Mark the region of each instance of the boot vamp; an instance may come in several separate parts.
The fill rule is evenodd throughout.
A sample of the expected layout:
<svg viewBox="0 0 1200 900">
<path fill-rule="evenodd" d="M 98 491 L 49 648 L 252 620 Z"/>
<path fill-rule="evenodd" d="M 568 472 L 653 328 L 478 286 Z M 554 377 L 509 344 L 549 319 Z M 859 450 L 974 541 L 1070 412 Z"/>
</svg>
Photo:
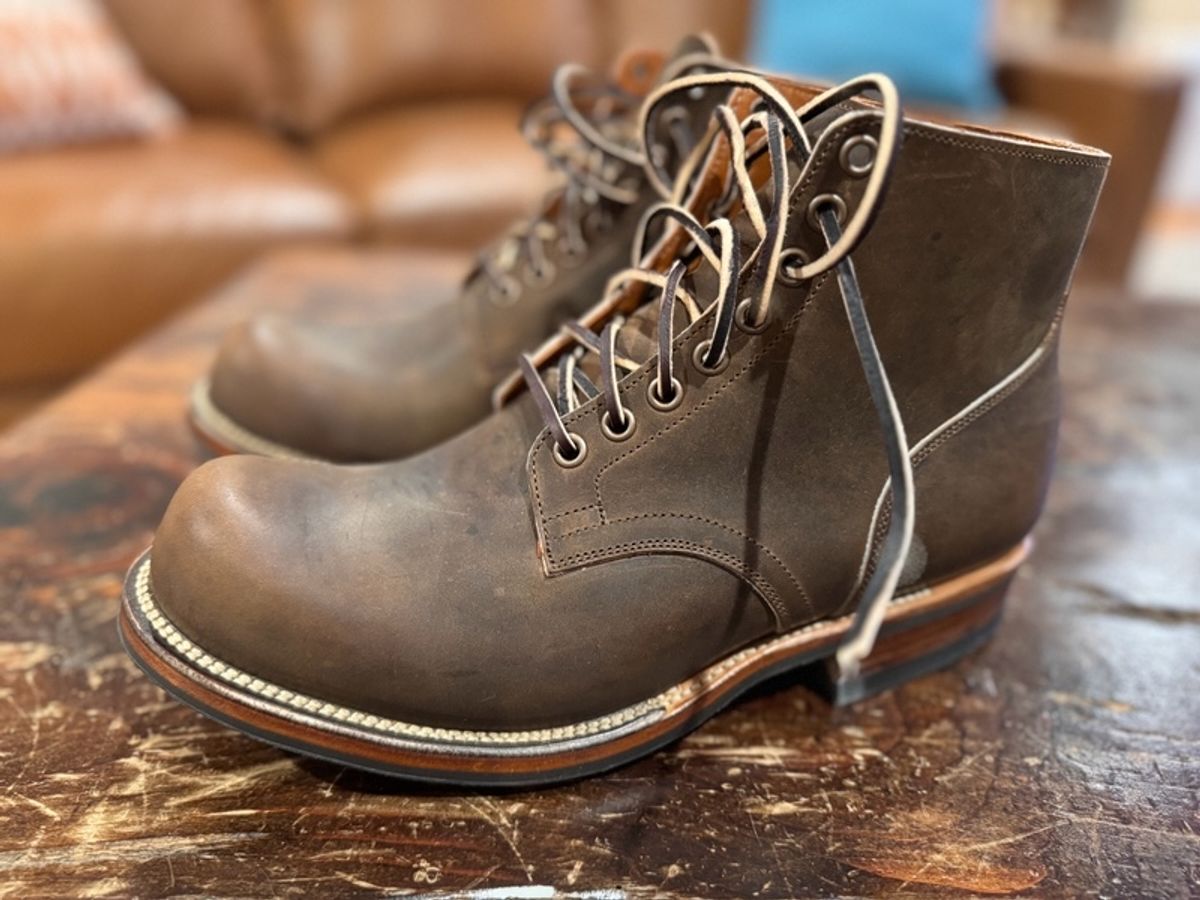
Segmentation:
<svg viewBox="0 0 1200 900">
<path fill-rule="evenodd" d="M 491 380 L 482 370 L 474 336 L 463 325 L 459 302 L 448 302 L 414 305 L 401 316 L 368 324 L 340 324 L 270 315 L 253 320 L 227 334 L 212 372 L 211 397 L 217 408 L 252 432 L 310 455 L 340 461 L 364 462 L 398 458 L 415 453 L 461 430 L 487 413 Z"/>
<path fill-rule="evenodd" d="M 481 729 L 536 728 L 571 723 L 622 708 L 666 690 L 714 660 L 772 630 L 764 605 L 739 578 L 707 562 L 680 556 L 635 556 L 551 578 L 543 574 L 530 512 L 525 467 L 527 449 L 537 427 L 526 404 L 516 404 L 439 448 L 401 463 L 358 468 L 244 457 L 216 460 L 191 475 L 173 501 L 156 538 L 151 572 L 156 602 L 176 626 L 211 655 L 269 683 L 345 707 L 418 724 Z"/>
</svg>

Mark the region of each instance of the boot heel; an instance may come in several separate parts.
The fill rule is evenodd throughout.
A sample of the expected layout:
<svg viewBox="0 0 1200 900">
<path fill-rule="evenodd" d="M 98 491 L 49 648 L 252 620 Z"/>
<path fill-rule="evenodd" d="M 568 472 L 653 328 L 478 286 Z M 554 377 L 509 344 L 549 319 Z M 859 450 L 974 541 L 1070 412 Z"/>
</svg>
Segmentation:
<svg viewBox="0 0 1200 900">
<path fill-rule="evenodd" d="M 825 665 L 832 702 L 836 705 L 845 705 L 886 690 L 912 679 L 949 666 L 987 641 L 999 623 L 1005 598 L 1014 573 L 1010 572 L 1001 579 L 969 595 L 910 617 L 901 617 L 884 625 L 870 655 L 864 660 L 856 677 L 841 678 L 834 657 L 827 658 Z"/>
</svg>

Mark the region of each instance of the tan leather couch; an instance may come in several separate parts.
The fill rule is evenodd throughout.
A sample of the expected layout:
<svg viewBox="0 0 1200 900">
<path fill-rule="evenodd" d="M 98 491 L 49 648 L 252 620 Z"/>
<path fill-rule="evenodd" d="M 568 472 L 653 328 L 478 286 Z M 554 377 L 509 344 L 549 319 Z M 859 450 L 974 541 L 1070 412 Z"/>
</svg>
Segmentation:
<svg viewBox="0 0 1200 900">
<path fill-rule="evenodd" d="M 182 130 L 161 140 L 99 144 L 0 157 L 0 410 L 5 390 L 24 396 L 76 374 L 151 324 L 204 293 L 268 247 L 304 241 L 381 240 L 477 245 L 531 205 L 546 183 L 545 167 L 519 136 L 517 121 L 526 102 L 545 91 L 552 68 L 567 59 L 604 67 L 626 46 L 668 47 L 687 31 L 707 28 L 733 55 L 743 50 L 747 0 L 270 0 L 105 0 L 107 9 L 148 73 L 177 98 L 190 116 Z"/>
</svg>

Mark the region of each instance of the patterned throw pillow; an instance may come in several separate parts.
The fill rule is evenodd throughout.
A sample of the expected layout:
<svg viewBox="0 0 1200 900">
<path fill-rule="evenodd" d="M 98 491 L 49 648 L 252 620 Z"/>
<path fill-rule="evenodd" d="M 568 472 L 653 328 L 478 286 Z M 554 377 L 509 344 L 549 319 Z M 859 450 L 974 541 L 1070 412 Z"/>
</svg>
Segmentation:
<svg viewBox="0 0 1200 900">
<path fill-rule="evenodd" d="M 170 97 L 144 77 L 132 55 L 94 0 L 0 0 L 0 152 L 109 138 L 153 135 L 170 129 L 180 118 L 179 108 Z"/>
</svg>

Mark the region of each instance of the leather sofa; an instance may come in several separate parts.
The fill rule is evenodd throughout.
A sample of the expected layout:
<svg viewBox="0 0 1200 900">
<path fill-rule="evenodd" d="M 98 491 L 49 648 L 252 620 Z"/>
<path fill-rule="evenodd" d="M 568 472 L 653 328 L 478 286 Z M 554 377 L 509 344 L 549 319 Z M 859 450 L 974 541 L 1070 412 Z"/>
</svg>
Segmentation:
<svg viewBox="0 0 1200 900">
<path fill-rule="evenodd" d="M 545 91 L 552 68 L 567 59 L 605 67 L 625 46 L 667 47 L 686 31 L 709 29 L 733 55 L 743 50 L 748 0 L 385 0 L 104 0 L 109 14 L 149 75 L 169 91 L 188 113 L 184 127 L 161 139 L 85 145 L 0 157 L 0 411 L 5 393 L 29 398 L 60 384 L 163 317 L 196 298 L 270 247 L 333 240 L 418 242 L 475 247 L 531 206 L 548 181 L 544 164 L 521 140 L 517 119 L 530 99 Z"/>
</svg>

